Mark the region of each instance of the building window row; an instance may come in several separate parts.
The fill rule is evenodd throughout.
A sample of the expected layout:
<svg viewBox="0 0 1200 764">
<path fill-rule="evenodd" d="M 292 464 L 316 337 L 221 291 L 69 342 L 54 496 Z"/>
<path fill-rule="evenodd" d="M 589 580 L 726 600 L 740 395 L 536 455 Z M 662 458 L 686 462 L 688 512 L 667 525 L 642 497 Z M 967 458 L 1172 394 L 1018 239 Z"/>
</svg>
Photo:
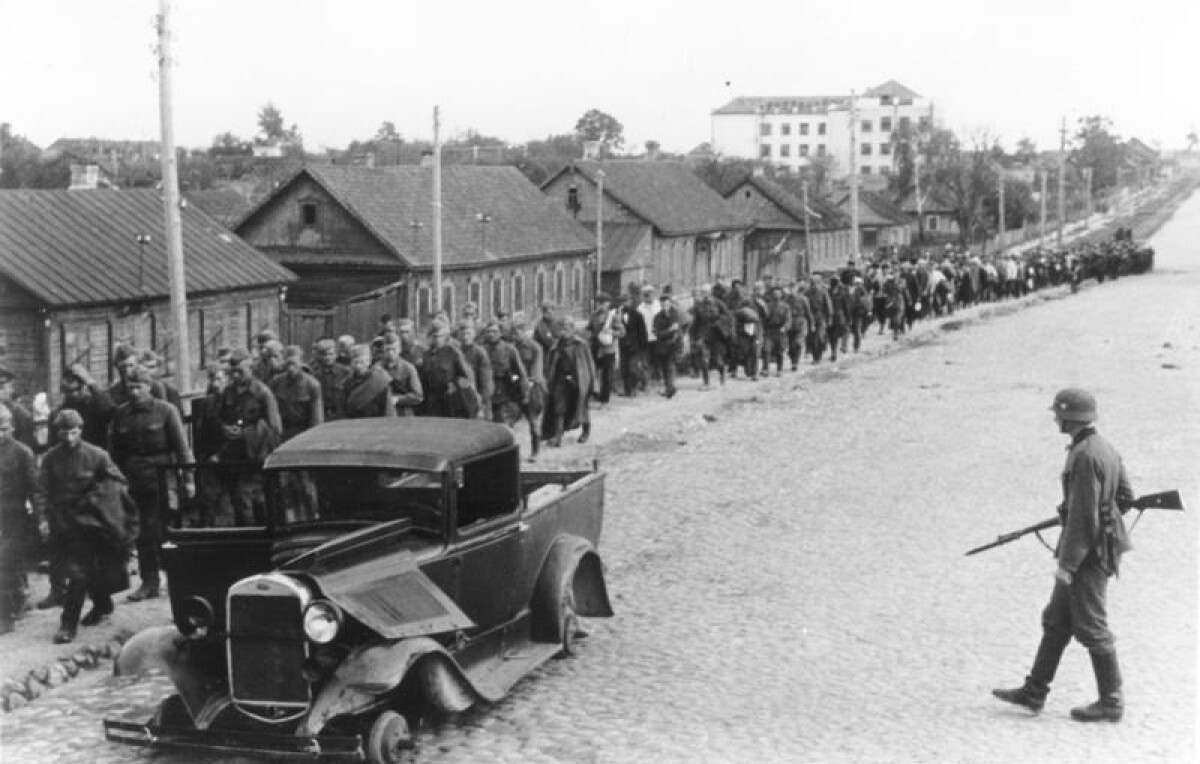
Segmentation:
<svg viewBox="0 0 1200 764">
<path fill-rule="evenodd" d="M 791 144 L 780 144 L 778 147 L 778 157 L 791 157 Z M 797 149 L 797 156 L 802 157 L 806 157 L 810 156 L 810 144 L 798 144 Z M 768 144 L 762 144 L 760 147 L 760 158 L 772 158 L 772 147 Z M 826 144 L 818 144 L 816 148 L 816 154 L 823 157 L 826 153 Z"/>
<path fill-rule="evenodd" d="M 773 123 L 763 122 L 760 125 L 760 135 L 767 138 L 773 134 Z M 810 134 L 810 123 L 806 122 L 796 123 L 797 135 L 805 136 Z M 782 136 L 790 136 L 792 133 L 792 123 L 780 123 L 780 129 L 779 134 Z M 823 136 L 827 134 L 827 123 L 823 122 L 816 122 L 816 134 Z"/>
</svg>

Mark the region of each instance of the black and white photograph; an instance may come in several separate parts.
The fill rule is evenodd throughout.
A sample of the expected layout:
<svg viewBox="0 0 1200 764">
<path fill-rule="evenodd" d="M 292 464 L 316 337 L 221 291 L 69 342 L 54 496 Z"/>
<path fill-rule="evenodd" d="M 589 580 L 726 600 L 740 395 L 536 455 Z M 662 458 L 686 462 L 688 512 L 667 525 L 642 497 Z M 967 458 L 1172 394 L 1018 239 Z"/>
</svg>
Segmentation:
<svg viewBox="0 0 1200 764">
<path fill-rule="evenodd" d="M 367 762 L 374 764 L 1190 764 L 1200 759 L 1200 465 L 1200 105 L 1191 99 L 1200 3 L 1168 0 L 1132 4 L 965 0 L 743 3 L 347 0 L 0 0 L 0 585 L 0 761 L 16 764 Z"/>
</svg>

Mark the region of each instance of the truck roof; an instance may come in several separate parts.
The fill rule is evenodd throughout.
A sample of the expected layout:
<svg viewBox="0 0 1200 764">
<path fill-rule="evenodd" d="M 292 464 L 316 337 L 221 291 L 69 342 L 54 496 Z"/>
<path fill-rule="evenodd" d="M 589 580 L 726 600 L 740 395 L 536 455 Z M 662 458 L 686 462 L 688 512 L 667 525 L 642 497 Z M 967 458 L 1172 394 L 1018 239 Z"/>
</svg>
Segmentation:
<svg viewBox="0 0 1200 764">
<path fill-rule="evenodd" d="M 277 469 L 298 467 L 367 467 L 408 469 L 443 473 L 463 461 L 512 446 L 514 441 L 511 431 L 503 425 L 481 421 L 428 417 L 374 417 L 330 422 L 308 430 L 287 441 L 266 458 L 263 469 Z"/>
</svg>

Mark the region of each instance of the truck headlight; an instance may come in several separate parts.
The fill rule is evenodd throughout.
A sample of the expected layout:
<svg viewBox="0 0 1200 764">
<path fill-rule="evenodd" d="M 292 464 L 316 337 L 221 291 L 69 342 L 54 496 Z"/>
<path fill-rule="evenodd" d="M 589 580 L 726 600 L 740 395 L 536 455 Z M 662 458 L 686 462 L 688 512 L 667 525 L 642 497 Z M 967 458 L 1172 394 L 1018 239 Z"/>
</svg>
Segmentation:
<svg viewBox="0 0 1200 764">
<path fill-rule="evenodd" d="M 341 610 L 331 602 L 324 600 L 313 601 L 306 609 L 303 618 L 303 625 L 306 636 L 313 642 L 319 644 L 327 644 L 335 638 L 340 630 L 343 619 Z"/>
</svg>

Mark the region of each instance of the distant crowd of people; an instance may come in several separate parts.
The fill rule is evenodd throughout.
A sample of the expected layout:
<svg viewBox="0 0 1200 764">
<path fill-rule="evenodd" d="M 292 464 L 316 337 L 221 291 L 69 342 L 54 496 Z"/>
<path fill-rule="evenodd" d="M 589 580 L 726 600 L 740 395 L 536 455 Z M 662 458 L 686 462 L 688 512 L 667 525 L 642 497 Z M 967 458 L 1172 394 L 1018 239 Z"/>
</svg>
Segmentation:
<svg viewBox="0 0 1200 764">
<path fill-rule="evenodd" d="M 622 296 L 598 295 L 588 319 L 580 323 L 547 302 L 536 319 L 506 312 L 484 321 L 473 302 L 465 305 L 457 321 L 440 312 L 420 338 L 413 321 L 382 316 L 375 336 L 363 342 L 347 335 L 317 339 L 310 350 L 282 343 L 271 330 L 256 335 L 254 351 L 224 347 L 207 370 L 207 390 L 193 402 L 187 428 L 178 390 L 162 379 L 163 360 L 151 351 L 119 346 L 113 356 L 116 381 L 103 387 L 81 365 L 72 366 L 63 377 L 61 406 L 50 416 L 49 449 L 38 458 L 34 416 L 14 398 L 11 372 L 0 371 L 0 633 L 8 631 L 29 605 L 26 575 L 41 556 L 48 557 L 51 591 L 37 608 L 63 608 L 56 642 L 70 642 L 80 626 L 99 624 L 115 610 L 112 595 L 129 588 L 128 559 L 136 548 L 140 586 L 126 598 L 135 602 L 161 595 L 160 550 L 167 512 L 178 512 L 186 501 L 207 515 L 193 520 L 210 525 L 217 513 L 228 512 L 230 525 L 263 521 L 262 462 L 279 444 L 323 422 L 368 417 L 430 416 L 489 420 L 530 430 L 530 461 L 578 428 L 580 444 L 591 436 L 590 401 L 605 409 L 614 393 L 629 397 L 655 392 L 669 399 L 677 394 L 677 372 L 700 376 L 702 391 L 741 374 L 750 380 L 858 350 L 874 325 L 898 339 L 924 318 L 948 314 L 963 306 L 1017 297 L 1042 287 L 1147 270 L 1154 252 L 1136 248 L 1123 228 L 1113 241 L 983 258 L 949 246 L 938 256 L 893 247 L 833 272 L 789 283 L 767 276 L 750 284 L 719 277 L 678 301 L 671 288 L 632 282 Z M 176 480 L 160 480 L 161 467 L 194 462 L 223 466 L 212 474 L 182 471 Z M 80 616 L 88 596 L 93 608 Z"/>
</svg>

